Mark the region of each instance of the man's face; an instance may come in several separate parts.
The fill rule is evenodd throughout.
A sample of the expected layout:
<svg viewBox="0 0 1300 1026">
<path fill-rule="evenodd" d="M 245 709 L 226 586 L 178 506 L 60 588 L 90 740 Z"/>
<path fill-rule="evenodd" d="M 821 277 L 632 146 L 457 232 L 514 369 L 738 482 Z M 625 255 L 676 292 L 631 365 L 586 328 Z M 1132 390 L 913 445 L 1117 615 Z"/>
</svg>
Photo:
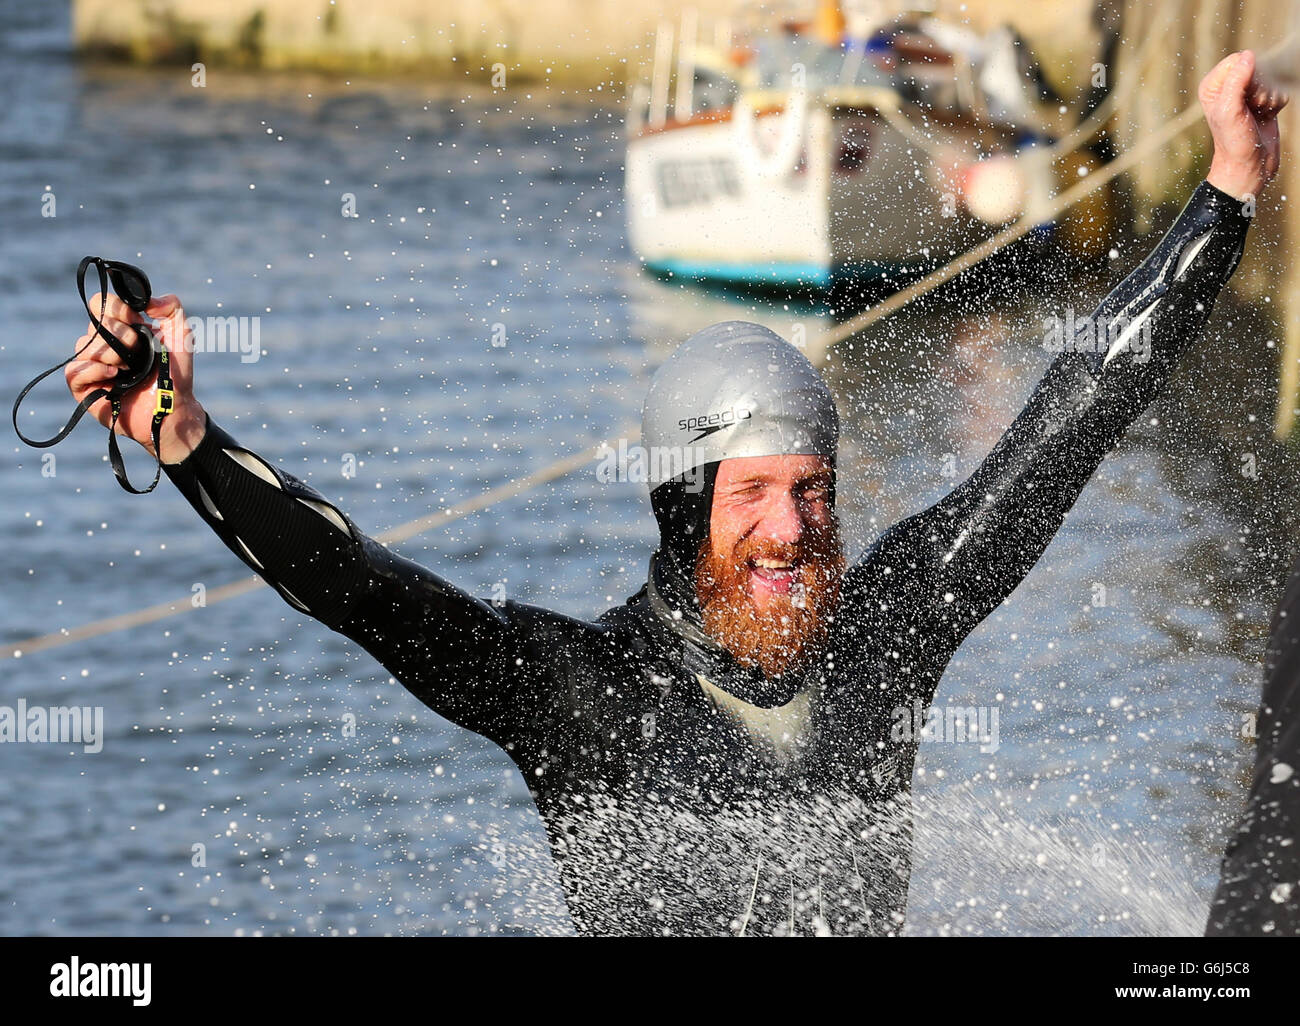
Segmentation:
<svg viewBox="0 0 1300 1026">
<path fill-rule="evenodd" d="M 838 598 L 844 562 L 837 521 L 831 500 L 832 470 L 828 459 L 810 454 L 727 459 L 719 464 L 711 514 L 710 533 L 697 562 L 695 582 L 705 629 L 743 664 L 760 666 L 769 677 L 802 665 L 821 651 Z"/>
</svg>

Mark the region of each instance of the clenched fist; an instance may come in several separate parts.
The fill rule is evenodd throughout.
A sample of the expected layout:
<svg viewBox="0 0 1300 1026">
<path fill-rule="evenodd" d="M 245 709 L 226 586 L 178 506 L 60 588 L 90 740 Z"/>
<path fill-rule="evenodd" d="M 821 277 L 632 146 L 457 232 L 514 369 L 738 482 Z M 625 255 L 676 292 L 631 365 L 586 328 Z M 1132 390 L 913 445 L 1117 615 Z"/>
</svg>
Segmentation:
<svg viewBox="0 0 1300 1026">
<path fill-rule="evenodd" d="M 1214 153 L 1207 181 L 1217 188 L 1243 201 L 1257 196 L 1277 172 L 1280 158 L 1280 143 L 1277 116 L 1290 99 L 1285 91 L 1269 84 L 1256 74 L 1255 54 L 1248 49 L 1225 57 L 1203 78 L 1198 90 L 1198 97 L 1213 138 Z"/>
</svg>

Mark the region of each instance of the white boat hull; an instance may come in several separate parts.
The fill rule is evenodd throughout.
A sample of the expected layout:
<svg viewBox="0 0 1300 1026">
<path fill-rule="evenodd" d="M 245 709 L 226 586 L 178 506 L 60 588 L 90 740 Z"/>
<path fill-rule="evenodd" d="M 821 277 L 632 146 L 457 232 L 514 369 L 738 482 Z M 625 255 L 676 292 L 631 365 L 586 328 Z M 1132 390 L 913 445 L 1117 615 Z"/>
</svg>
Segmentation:
<svg viewBox="0 0 1300 1026">
<path fill-rule="evenodd" d="M 961 206 L 958 168 L 922 150 L 875 111 L 837 108 L 814 98 L 801 115 L 788 109 L 749 119 L 725 114 L 641 132 L 628 143 L 625 179 L 629 238 L 635 254 L 651 269 L 684 277 L 739 282 L 827 287 L 838 278 L 864 278 L 947 261 L 994 230 L 969 216 Z M 948 139 L 974 134 L 973 128 L 950 127 Z M 792 127 L 799 129 L 797 153 L 791 156 Z"/>
</svg>

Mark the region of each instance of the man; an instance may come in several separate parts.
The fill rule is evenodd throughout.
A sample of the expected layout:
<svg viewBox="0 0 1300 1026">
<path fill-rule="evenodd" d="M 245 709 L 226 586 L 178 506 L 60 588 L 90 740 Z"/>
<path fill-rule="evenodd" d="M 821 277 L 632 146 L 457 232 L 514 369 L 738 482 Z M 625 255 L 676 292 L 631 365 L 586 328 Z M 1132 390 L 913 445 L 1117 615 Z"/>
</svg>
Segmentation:
<svg viewBox="0 0 1300 1026">
<path fill-rule="evenodd" d="M 656 375 L 645 405 L 642 443 L 653 454 L 678 456 L 674 478 L 654 482 L 650 498 L 662 535 L 644 589 L 590 623 L 516 602 L 483 602 L 373 541 L 318 493 L 242 446 L 209 418 L 195 398 L 180 303 L 168 296 L 148 307 L 173 358 L 177 410 L 165 422 L 159 449 L 168 475 L 220 538 L 294 607 L 361 644 L 422 701 L 447 718 L 498 743 L 519 767 L 542 814 L 576 928 L 590 933 L 893 933 L 902 925 L 910 863 L 906 796 L 918 742 L 895 737 L 896 711 L 929 704 L 947 662 L 966 635 L 1008 596 L 1040 556 L 1098 463 L 1164 383 L 1180 354 L 1199 334 L 1243 250 L 1250 201 L 1274 174 L 1278 163 L 1277 113 L 1287 100 L 1254 82 L 1252 53 L 1227 58 L 1202 81 L 1200 96 L 1216 146 L 1211 171 L 1154 252 L 1105 299 L 1094 316 L 1107 343 L 1069 339 L 1013 425 L 970 479 L 931 509 L 897 524 L 850 566 L 844 558 L 834 509 L 839 418 L 827 387 L 804 357 L 770 331 L 740 321 L 715 325 L 688 339 Z M 119 361 L 108 346 L 94 342 L 66 374 L 77 399 L 102 383 Z M 125 401 L 117 429 L 149 447 L 153 398 L 141 389 Z M 129 337 L 130 310 L 110 299 L 108 330 Z"/>
<path fill-rule="evenodd" d="M 1220 881 L 1212 902 L 1206 931 L 1209 936 L 1300 936 L 1300 560 L 1297 560 L 1274 616 L 1266 655 L 1262 702 L 1258 713 L 1255 767 L 1246 806 L 1223 860 Z"/>
</svg>

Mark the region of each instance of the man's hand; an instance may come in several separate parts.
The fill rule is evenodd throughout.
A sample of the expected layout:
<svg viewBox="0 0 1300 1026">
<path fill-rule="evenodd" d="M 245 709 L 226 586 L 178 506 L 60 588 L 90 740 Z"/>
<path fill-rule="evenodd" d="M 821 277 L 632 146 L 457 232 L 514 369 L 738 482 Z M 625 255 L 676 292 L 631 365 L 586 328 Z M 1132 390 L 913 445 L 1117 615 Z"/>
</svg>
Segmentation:
<svg viewBox="0 0 1300 1026">
<path fill-rule="evenodd" d="M 1207 181 L 1213 186 L 1243 201 L 1257 197 L 1279 169 L 1280 145 L 1277 115 L 1290 99 L 1286 92 L 1265 82 L 1256 75 L 1255 54 L 1248 49 L 1225 57 L 1200 82 L 1198 97 L 1213 138 L 1214 153 Z"/>
<path fill-rule="evenodd" d="M 193 396 L 193 346 L 187 337 L 186 319 L 178 297 L 170 295 L 153 299 L 145 312 L 159 323 L 155 330 L 168 353 L 175 400 L 172 412 L 163 418 L 160 433 L 161 460 L 165 463 L 178 463 L 201 441 L 206 425 L 206 414 Z M 87 346 L 78 358 L 65 365 L 65 379 L 77 403 L 97 388 L 110 386 L 124 361 L 89 323 L 86 334 L 77 340 L 74 350 Z M 134 439 L 153 454 L 152 421 L 156 402 L 157 370 L 150 377 L 123 397 L 115 433 Z M 137 337 L 130 325 L 145 323 L 145 319 L 131 309 L 116 295 L 108 294 L 102 322 L 106 329 L 130 348 L 149 343 Z M 111 405 L 107 398 L 95 402 L 88 410 L 106 428 L 111 422 Z M 99 308 L 100 296 L 97 292 L 88 302 L 92 311 Z"/>
</svg>

